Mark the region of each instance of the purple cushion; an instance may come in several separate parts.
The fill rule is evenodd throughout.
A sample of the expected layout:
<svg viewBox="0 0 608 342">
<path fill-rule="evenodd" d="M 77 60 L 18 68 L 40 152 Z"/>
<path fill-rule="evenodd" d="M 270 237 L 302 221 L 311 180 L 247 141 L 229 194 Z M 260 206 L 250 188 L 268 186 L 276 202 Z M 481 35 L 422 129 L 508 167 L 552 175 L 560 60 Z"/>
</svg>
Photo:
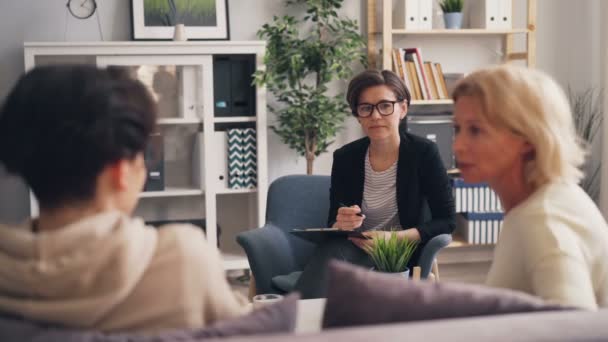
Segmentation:
<svg viewBox="0 0 608 342">
<path fill-rule="evenodd" d="M 37 324 L 27 321 L 5 317 L 0 317 L 0 341 L 47 342 L 151 342 L 178 341 L 203 341 L 209 338 L 276 333 L 283 332 L 292 332 L 295 328 L 298 295 L 290 295 L 280 302 L 272 305 L 265 306 L 252 312 L 247 315 L 219 322 L 204 328 L 188 330 L 177 330 L 154 335 L 132 334 L 105 334 L 100 332 L 72 330 L 44 324 Z"/>
<path fill-rule="evenodd" d="M 328 293 L 323 322 L 323 327 L 338 327 L 451 318 L 538 311 L 560 310 L 573 309 L 557 305 L 548 304 L 539 298 L 520 292 L 483 286 L 453 283 L 438 283 L 407 280 L 399 276 L 375 272 L 338 261 L 332 261 L 329 266 L 329 276 Z"/>
</svg>

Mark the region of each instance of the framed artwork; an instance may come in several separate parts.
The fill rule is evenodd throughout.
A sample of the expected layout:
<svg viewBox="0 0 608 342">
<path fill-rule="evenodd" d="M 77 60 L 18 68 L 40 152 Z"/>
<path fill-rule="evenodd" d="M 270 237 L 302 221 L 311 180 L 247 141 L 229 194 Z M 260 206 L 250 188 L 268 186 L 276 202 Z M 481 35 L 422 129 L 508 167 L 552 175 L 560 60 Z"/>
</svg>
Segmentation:
<svg viewBox="0 0 608 342">
<path fill-rule="evenodd" d="M 228 0 L 131 0 L 132 36 L 133 40 L 169 40 L 173 38 L 175 24 L 184 24 L 186 37 L 190 40 L 229 40 L 228 4 Z"/>
</svg>

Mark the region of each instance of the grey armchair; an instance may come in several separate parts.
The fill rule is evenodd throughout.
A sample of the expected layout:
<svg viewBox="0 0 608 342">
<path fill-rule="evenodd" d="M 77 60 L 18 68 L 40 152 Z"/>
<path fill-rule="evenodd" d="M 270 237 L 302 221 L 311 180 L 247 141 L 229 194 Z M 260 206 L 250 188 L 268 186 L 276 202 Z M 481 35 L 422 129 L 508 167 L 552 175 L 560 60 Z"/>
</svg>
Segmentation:
<svg viewBox="0 0 608 342">
<path fill-rule="evenodd" d="M 282 293 L 289 292 L 297 280 L 308 260 L 314 250 L 315 245 L 288 233 L 295 228 L 302 228 L 325 227 L 327 223 L 327 216 L 329 208 L 329 198 L 330 176 L 291 175 L 276 179 L 270 186 L 268 193 L 268 199 L 265 226 L 238 234 L 237 241 L 246 252 L 255 282 L 256 293 Z M 451 242 L 451 235 L 445 234 L 431 239 L 425 246 L 420 256 L 419 263 L 422 278 L 428 277 L 437 253 Z"/>
</svg>

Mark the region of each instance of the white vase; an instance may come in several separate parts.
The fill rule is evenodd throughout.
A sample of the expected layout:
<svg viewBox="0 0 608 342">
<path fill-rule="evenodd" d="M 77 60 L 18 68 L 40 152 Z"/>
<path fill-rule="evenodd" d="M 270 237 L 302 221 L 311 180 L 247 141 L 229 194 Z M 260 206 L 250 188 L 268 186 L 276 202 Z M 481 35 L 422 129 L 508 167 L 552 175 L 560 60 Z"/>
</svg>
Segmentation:
<svg viewBox="0 0 608 342">
<path fill-rule="evenodd" d="M 173 40 L 176 41 L 187 41 L 186 32 L 184 24 L 176 24 L 174 28 L 174 36 Z"/>
</svg>

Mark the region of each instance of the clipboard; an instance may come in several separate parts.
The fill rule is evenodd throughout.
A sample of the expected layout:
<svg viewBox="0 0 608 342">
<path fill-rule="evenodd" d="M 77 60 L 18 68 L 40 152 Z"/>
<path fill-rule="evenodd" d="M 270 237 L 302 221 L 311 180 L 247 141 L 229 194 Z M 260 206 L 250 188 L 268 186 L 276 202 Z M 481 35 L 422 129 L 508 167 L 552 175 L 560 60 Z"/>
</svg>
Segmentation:
<svg viewBox="0 0 608 342">
<path fill-rule="evenodd" d="M 337 228 L 306 228 L 302 229 L 294 229 L 289 232 L 298 237 L 309 241 L 315 243 L 319 243 L 331 238 L 341 238 L 346 239 L 350 237 L 353 237 L 365 239 L 369 239 L 371 238 L 361 234 L 364 232 L 357 230 L 345 230 Z"/>
</svg>

